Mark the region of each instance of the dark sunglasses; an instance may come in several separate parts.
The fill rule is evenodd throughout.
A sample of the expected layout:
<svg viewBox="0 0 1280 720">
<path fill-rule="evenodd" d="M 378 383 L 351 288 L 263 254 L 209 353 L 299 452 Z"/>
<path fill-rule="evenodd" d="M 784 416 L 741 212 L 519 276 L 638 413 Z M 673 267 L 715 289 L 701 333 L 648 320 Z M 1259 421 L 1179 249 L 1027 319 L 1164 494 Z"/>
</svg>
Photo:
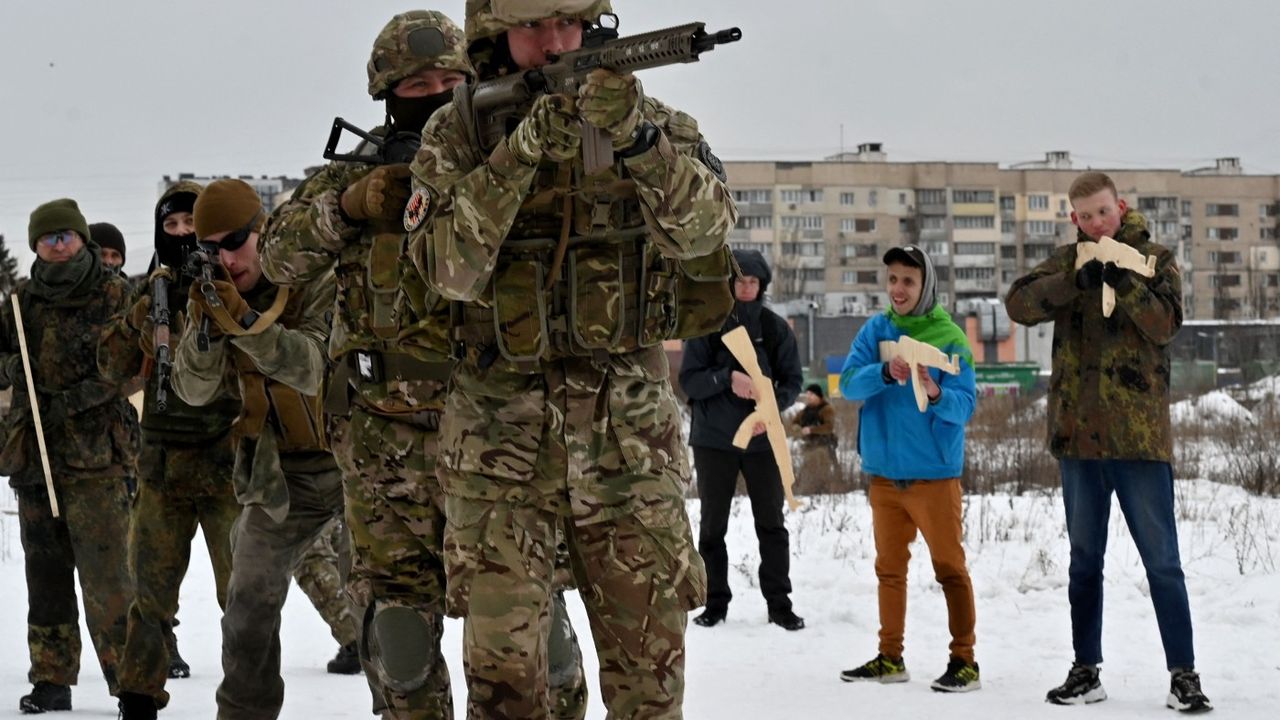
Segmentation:
<svg viewBox="0 0 1280 720">
<path fill-rule="evenodd" d="M 230 252 L 234 252 L 244 245 L 253 233 L 262 215 L 260 211 L 248 224 L 241 228 L 229 233 L 216 243 L 219 249 Z"/>
</svg>

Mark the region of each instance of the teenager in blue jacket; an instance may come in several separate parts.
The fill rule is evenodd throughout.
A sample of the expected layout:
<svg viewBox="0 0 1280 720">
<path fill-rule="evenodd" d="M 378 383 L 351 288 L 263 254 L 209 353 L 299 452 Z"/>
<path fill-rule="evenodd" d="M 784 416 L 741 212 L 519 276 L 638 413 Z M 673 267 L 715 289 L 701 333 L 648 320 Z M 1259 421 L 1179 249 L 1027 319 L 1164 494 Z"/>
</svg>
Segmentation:
<svg viewBox="0 0 1280 720">
<path fill-rule="evenodd" d="M 840 390 L 846 399 L 862 402 L 859 426 L 859 448 L 863 469 L 869 476 L 868 496 L 872 507 L 880 617 L 879 654 L 863 665 L 840 673 L 844 681 L 904 682 L 909 679 L 903 656 L 909 547 L 918 532 L 923 535 L 946 600 L 952 638 L 948 668 L 930 687 L 942 692 L 963 692 L 980 689 L 979 668 L 974 658 L 975 630 L 974 597 L 963 546 L 961 473 L 963 468 L 965 427 L 975 408 L 976 385 L 973 363 L 966 336 L 936 299 L 936 275 L 927 253 L 911 245 L 891 249 L 884 255 L 891 309 L 870 319 L 856 336 L 841 373 Z M 910 366 L 899 357 L 882 358 L 880 344 L 901 339 L 904 335 L 938 348 L 948 356 L 959 355 L 960 372 L 955 375 L 920 365 L 918 372 L 929 402 L 921 413 L 912 387 Z"/>
</svg>

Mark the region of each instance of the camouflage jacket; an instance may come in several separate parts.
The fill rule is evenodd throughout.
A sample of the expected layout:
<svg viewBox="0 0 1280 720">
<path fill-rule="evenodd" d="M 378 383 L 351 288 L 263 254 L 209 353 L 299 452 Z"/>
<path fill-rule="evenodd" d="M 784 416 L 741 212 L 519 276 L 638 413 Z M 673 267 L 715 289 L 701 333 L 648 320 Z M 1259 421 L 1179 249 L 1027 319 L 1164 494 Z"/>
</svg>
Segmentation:
<svg viewBox="0 0 1280 720">
<path fill-rule="evenodd" d="M 223 336 L 211 338 L 209 351 L 201 352 L 196 345 L 196 333 L 186 333 L 178 343 L 174 361 L 173 386 L 180 398 L 194 406 L 208 405 L 226 392 L 241 398 L 244 387 L 236 367 L 237 354 L 248 361 L 264 376 L 289 387 L 308 397 L 320 394 L 327 367 L 324 350 L 328 337 L 335 287 L 332 274 L 325 274 L 313 281 L 293 288 L 283 315 L 261 333 L 230 338 Z M 330 452 L 280 453 L 281 433 L 270 421 L 257 439 L 242 438 L 238 444 L 232 481 L 241 504 L 258 504 L 278 522 L 288 514 L 288 494 L 284 472 L 310 473 L 331 471 L 337 466 Z M 270 307 L 280 289 L 265 282 L 243 297 L 252 309 L 263 313 Z"/>
<path fill-rule="evenodd" d="M 410 256 L 429 288 L 450 300 L 475 301 L 489 285 L 505 240 L 527 202 L 539 200 L 531 195 L 538 174 L 554 165 L 529 166 L 510 158 L 495 167 L 470 140 L 469 123 L 453 103 L 434 114 L 424 129 L 422 144 L 412 165 L 414 190 L 427 199 L 426 215 L 410 235 Z M 589 219 L 598 198 L 607 197 L 610 185 L 619 180 L 633 181 L 643 208 L 649 239 L 664 256 L 680 259 L 700 258 L 719 251 L 737 220 L 737 211 L 726 185 L 718 175 L 720 162 L 712 155 L 693 118 L 650 98 L 644 98 L 643 118 L 662 130 L 657 144 L 639 155 L 621 161 L 623 178 L 613 168 L 606 176 L 582 179 L 578 160 L 570 189 L 581 212 L 574 214 Z M 608 301 L 604 296 L 590 300 Z"/>
<path fill-rule="evenodd" d="M 152 296 L 152 284 L 144 279 L 134 283 L 133 292 L 121 312 L 114 317 L 104 330 L 97 357 L 99 369 L 103 377 L 115 382 L 128 383 L 134 378 L 144 375 L 144 397 L 141 423 L 143 438 L 147 442 L 183 446 L 206 446 L 211 442 L 226 435 L 239 412 L 239 401 L 227 392 L 205 407 L 197 408 L 187 404 L 172 389 L 172 378 L 169 383 L 166 412 L 160 414 L 156 405 L 158 379 L 141 348 L 140 330 L 131 326 L 129 320 L 131 309 L 142 298 Z M 184 331 L 185 304 L 191 279 L 180 276 L 180 281 L 169 283 L 170 333 L 171 358 Z"/>
<path fill-rule="evenodd" d="M 368 224 L 350 225 L 339 210 L 341 193 L 347 186 L 369 172 L 374 166 L 333 162 L 312 175 L 270 219 L 260 245 L 264 273 L 277 285 L 309 282 L 332 270 L 336 277 L 337 291 L 328 353 L 332 360 L 350 365 L 352 351 L 370 351 L 381 354 L 405 353 L 426 366 L 440 366 L 431 377 L 397 377 L 389 371 L 377 382 L 353 382 L 363 399 L 372 407 L 391 413 L 442 408 L 450 352 L 447 335 L 448 305 L 437 296 L 416 298 L 417 310 L 409 305 L 401 287 L 407 265 L 401 261 L 405 238 L 403 227 L 375 228 Z M 337 377 L 346 376 L 343 367 Z"/>
<path fill-rule="evenodd" d="M 136 413 L 123 394 L 123 383 L 105 378 L 99 373 L 96 357 L 99 339 L 110 318 L 126 306 L 129 287 L 117 274 L 104 272 L 86 293 L 57 302 L 39 298 L 30 291 L 30 281 L 22 281 L 17 289 L 40 408 L 46 447 L 55 484 L 60 477 L 85 478 L 117 478 L 134 474 L 139 436 Z M 4 423 L 3 471 L 9 473 L 12 487 L 44 485 L 44 478 L 32 419 L 31 402 L 20 360 L 20 348 L 12 310 L 7 303 L 0 317 L 0 367 L 15 367 L 18 371 L 0 378 L 0 387 L 13 386 L 13 399 Z"/>
<path fill-rule="evenodd" d="M 1052 368 L 1048 406 L 1049 449 L 1055 457 L 1077 459 L 1172 460 L 1172 444 L 1169 409 L 1171 368 L 1168 347 L 1183 321 L 1181 280 L 1174 253 L 1151 241 L 1144 218 L 1136 211 L 1128 212 L 1115 239 L 1157 258 L 1156 275 L 1149 280 L 1133 273 L 1134 289 L 1119 297 L 1111 318 L 1102 317 L 1101 289 L 1082 291 L 1075 285 L 1076 244 L 1060 247 L 1046 260 L 1012 285 L 1005 302 L 1011 319 L 1025 325 L 1053 321 Z"/>
</svg>

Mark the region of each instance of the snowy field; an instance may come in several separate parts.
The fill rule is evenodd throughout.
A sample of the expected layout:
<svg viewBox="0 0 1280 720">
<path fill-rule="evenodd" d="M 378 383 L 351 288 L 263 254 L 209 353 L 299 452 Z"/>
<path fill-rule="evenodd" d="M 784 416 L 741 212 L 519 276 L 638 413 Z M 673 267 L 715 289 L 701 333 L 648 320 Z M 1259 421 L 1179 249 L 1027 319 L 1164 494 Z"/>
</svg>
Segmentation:
<svg viewBox="0 0 1280 720">
<path fill-rule="evenodd" d="M 1175 716 L 1162 705 L 1169 684 L 1141 564 L 1118 514 L 1113 517 L 1107 571 L 1103 682 L 1111 699 L 1089 708 L 1060 708 L 1043 704 L 1044 692 L 1064 679 L 1071 657 L 1066 588 L 1067 545 L 1058 497 L 972 497 L 966 504 L 967 545 L 977 598 L 978 654 L 985 688 L 961 697 L 930 692 L 928 682 L 945 668 L 948 640 L 943 596 L 933 580 L 926 549 L 918 542 L 912 564 L 905 657 L 914 679 L 906 685 L 842 684 L 837 672 L 871 658 L 876 652 L 877 613 L 870 512 L 864 495 L 810 497 L 801 511 L 788 515 L 792 534 L 794 602 L 809 628 L 793 634 L 767 624 L 754 578 L 758 560 L 748 506 L 736 505 L 729 539 L 735 595 L 727 624 L 709 629 L 690 625 L 685 716 L 691 720 L 885 718 L 1166 718 Z M 1203 480 L 1178 483 L 1181 543 L 1197 636 L 1198 666 L 1219 718 L 1276 718 L 1280 690 L 1280 503 Z M 289 597 L 282 635 L 286 698 L 282 719 L 368 718 L 368 697 L 362 677 L 328 676 L 323 667 L 337 648 L 317 614 L 297 589 Z M 214 716 L 214 690 L 220 677 L 218 614 L 204 547 L 198 542 L 182 597 L 180 644 L 194 677 L 168 683 L 174 699 L 162 718 L 204 720 Z M 17 698 L 28 691 L 23 570 L 16 517 L 0 514 L 0 717 L 18 717 Z M 81 684 L 72 690 L 76 717 L 114 718 L 117 712 L 88 650 L 82 660 Z M 461 679 L 460 622 L 448 621 L 445 641 L 460 718 L 466 692 Z M 585 638 L 590 636 L 582 609 L 573 595 L 574 624 Z M 590 718 L 606 717 L 593 682 Z M 12 495 L 4 492 L 0 506 L 12 508 Z M 595 663 L 588 651 L 589 672 L 594 681 Z"/>
</svg>

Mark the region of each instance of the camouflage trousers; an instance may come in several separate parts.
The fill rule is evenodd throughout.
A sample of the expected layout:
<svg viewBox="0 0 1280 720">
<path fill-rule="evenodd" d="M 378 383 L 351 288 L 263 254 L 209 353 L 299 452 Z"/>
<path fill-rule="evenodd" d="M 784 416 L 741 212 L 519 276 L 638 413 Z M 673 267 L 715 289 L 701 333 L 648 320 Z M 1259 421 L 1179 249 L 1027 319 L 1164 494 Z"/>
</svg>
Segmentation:
<svg viewBox="0 0 1280 720">
<path fill-rule="evenodd" d="M 226 590 L 231 570 L 230 532 L 241 510 L 230 483 L 230 453 L 204 449 L 157 446 L 142 454 L 149 461 L 142 469 L 130 519 L 128 551 L 130 573 L 136 585 L 136 596 L 129 610 L 127 637 L 120 669 L 120 689 L 154 697 L 159 707 L 167 706 L 169 696 L 165 689 L 170 661 L 168 640 L 178 608 L 180 586 L 189 566 L 191 546 L 198 527 L 202 531 L 212 567 L 219 606 L 225 608 Z M 220 491 L 193 493 L 195 487 L 218 488 L 217 478 L 221 480 Z M 197 486 L 189 480 L 200 476 L 210 481 Z"/>
<path fill-rule="evenodd" d="M 330 520 L 342 511 L 341 476 L 336 469 L 306 474 L 284 471 L 290 500 L 288 516 L 277 524 L 259 505 L 244 506 L 232 532 L 232 570 L 222 622 L 222 661 L 224 677 L 216 692 L 219 720 L 275 720 L 284 701 L 284 684 L 280 674 L 280 636 L 281 613 L 291 581 L 291 574 L 301 556 L 315 541 Z"/>
<path fill-rule="evenodd" d="M 445 545 L 449 614 L 466 618 L 464 648 L 469 718 L 547 718 L 548 635 L 557 542 L 564 539 L 575 581 L 588 613 L 599 660 L 601 690 L 611 718 L 682 718 L 684 645 L 687 611 L 705 601 L 707 575 L 694 546 L 681 492 L 690 475 L 678 408 L 667 379 L 669 368 L 660 348 L 597 359 L 575 358 L 547 363 L 540 372 L 522 373 L 501 361 L 483 369 L 470 358 L 454 370 L 441 434 L 440 480 L 448 495 Z"/>
<path fill-rule="evenodd" d="M 336 516 L 324 527 L 314 543 L 304 553 L 293 572 L 294 579 L 327 624 L 335 640 L 342 646 L 356 643 L 359 635 L 359 622 L 344 586 L 351 562 L 349 534 L 341 516 Z"/>
<path fill-rule="evenodd" d="M 28 602 L 28 640 L 31 663 L 28 680 L 75 686 L 78 680 L 81 646 L 75 579 L 78 572 L 87 622 L 95 652 L 112 695 L 118 692 L 117 671 L 125 639 L 127 611 L 133 598 L 133 587 L 127 568 L 125 539 L 128 529 L 128 497 L 122 478 L 58 479 L 56 486 L 60 517 L 53 518 L 44 486 L 18 488 L 20 536 L 24 554 Z"/>
</svg>

